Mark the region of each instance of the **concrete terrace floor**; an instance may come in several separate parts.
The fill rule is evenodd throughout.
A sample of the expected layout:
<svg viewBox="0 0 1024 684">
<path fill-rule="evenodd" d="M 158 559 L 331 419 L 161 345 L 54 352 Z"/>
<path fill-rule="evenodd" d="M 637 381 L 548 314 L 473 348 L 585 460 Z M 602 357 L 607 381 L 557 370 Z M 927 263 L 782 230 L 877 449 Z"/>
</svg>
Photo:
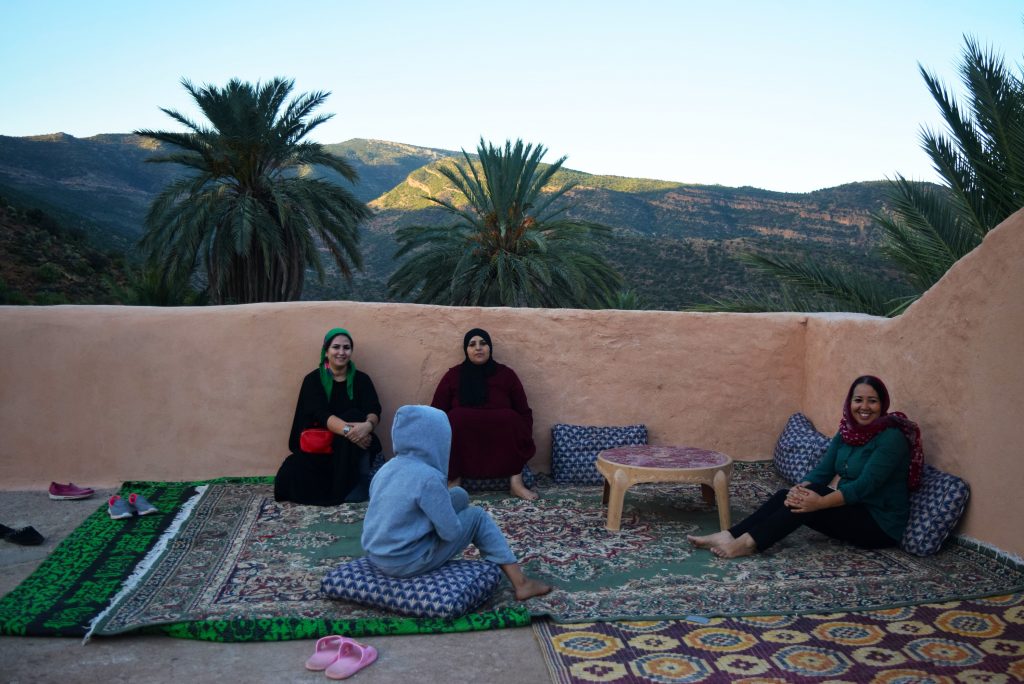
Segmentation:
<svg viewBox="0 0 1024 684">
<path fill-rule="evenodd" d="M 135 684 L 229 682 L 328 682 L 323 673 L 306 671 L 302 665 L 313 649 L 314 640 L 223 644 L 155 636 L 98 637 L 83 647 L 78 639 L 0 636 L 0 681 L 10 684 L 48 682 L 131 682 Z M 414 684 L 438 682 L 484 681 L 496 684 L 532 684 L 552 681 L 531 628 L 521 628 L 451 634 L 375 637 L 365 640 L 379 650 L 378 661 L 351 678 L 363 684 Z M 12 590 L 46 558 L 48 554 L 115 490 L 98 490 L 94 498 L 78 501 L 51 501 L 45 491 L 0 491 L 0 522 L 14 529 L 31 524 L 47 539 L 42 546 L 24 547 L 0 540 L 0 596 Z"/>
</svg>

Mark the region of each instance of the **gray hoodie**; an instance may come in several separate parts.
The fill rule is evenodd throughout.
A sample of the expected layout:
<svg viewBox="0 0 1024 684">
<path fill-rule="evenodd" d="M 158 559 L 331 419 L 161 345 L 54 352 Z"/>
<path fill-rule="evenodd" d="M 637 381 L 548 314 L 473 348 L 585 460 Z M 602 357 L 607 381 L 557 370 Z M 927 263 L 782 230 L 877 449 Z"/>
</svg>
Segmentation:
<svg viewBox="0 0 1024 684">
<path fill-rule="evenodd" d="M 435 544 L 437 539 L 452 541 L 460 536 L 462 527 L 447 487 L 447 476 L 451 439 L 451 429 L 447 416 L 443 411 L 427 406 L 406 405 L 396 412 L 392 428 L 392 442 L 395 455 L 374 475 L 370 488 L 370 500 L 365 517 L 361 543 L 369 559 L 383 569 L 403 567 L 423 557 Z"/>
</svg>

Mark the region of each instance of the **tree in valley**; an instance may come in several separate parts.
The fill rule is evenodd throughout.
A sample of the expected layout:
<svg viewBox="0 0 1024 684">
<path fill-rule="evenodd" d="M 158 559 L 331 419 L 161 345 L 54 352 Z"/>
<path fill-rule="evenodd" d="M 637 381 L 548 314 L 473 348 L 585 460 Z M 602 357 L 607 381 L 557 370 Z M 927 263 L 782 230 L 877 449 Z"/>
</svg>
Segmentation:
<svg viewBox="0 0 1024 684">
<path fill-rule="evenodd" d="M 648 308 L 643 299 L 637 291 L 631 288 L 616 291 L 605 303 L 605 308 L 621 310 L 642 310 Z"/>
<path fill-rule="evenodd" d="M 326 152 L 320 144 L 305 140 L 311 131 L 334 115 L 312 114 L 330 94 L 324 92 L 304 93 L 288 101 L 295 81 L 276 78 L 265 83 L 250 84 L 233 78 L 223 89 L 212 85 L 197 87 L 185 79 L 182 83 L 209 123 L 197 123 L 175 110 L 161 109 L 185 128 L 185 132 L 138 130 L 136 134 L 162 143 L 171 148 L 148 161 L 181 164 L 191 172 L 168 185 L 153 202 L 146 218 L 146 231 L 139 244 L 169 283 L 179 283 L 197 273 L 205 283 L 209 301 L 214 304 L 296 300 L 301 296 L 307 267 L 312 267 L 322 281 L 325 271 L 319 252 L 328 252 L 343 276 L 350 278 L 352 267 L 361 268 L 358 227 L 371 211 L 345 187 L 314 176 L 315 166 L 330 168 L 354 184 L 358 174 L 346 160 Z"/>
<path fill-rule="evenodd" d="M 889 207 L 873 217 L 883 234 L 879 254 L 899 274 L 904 285 L 893 288 L 844 268 L 816 263 L 805 258 L 748 253 L 741 259 L 782 284 L 782 295 L 772 296 L 763 292 L 705 308 L 717 310 L 842 310 L 890 316 L 899 314 L 943 276 L 956 261 L 980 244 L 986 233 L 1024 205 L 1024 85 L 1019 66 L 1015 74 L 992 49 L 983 49 L 974 38 L 966 37 L 959 70 L 967 101 L 961 104 L 937 77 L 919 66 L 923 78 L 944 119 L 946 132 L 923 127 L 920 140 L 941 179 L 941 187 L 909 180 L 899 174 L 890 182 Z"/>
<path fill-rule="evenodd" d="M 392 296 L 413 298 L 416 302 L 456 305 L 535 307 L 597 307 L 605 305 L 621 287 L 622 279 L 604 259 L 600 251 L 612 229 L 596 223 L 569 218 L 566 213 L 572 204 L 561 201 L 576 184 L 548 187 L 566 159 L 542 167 L 541 160 L 547 150 L 543 146 L 507 141 L 503 149 L 480 140 L 476 162 L 464 150 L 461 164 L 441 165 L 438 170 L 466 200 L 462 205 L 444 197 L 428 197 L 455 220 L 445 226 L 406 226 L 395 234 L 400 246 L 395 258 L 407 257 L 388 281 Z"/>
<path fill-rule="evenodd" d="M 171 278 L 170 274 L 160 269 L 153 264 L 142 264 L 128 267 L 125 276 L 126 282 L 122 285 L 111 282 L 109 286 L 115 298 L 123 305 L 172 307 L 177 306 L 199 306 L 207 303 L 205 291 L 197 291 L 187 277 Z"/>
</svg>

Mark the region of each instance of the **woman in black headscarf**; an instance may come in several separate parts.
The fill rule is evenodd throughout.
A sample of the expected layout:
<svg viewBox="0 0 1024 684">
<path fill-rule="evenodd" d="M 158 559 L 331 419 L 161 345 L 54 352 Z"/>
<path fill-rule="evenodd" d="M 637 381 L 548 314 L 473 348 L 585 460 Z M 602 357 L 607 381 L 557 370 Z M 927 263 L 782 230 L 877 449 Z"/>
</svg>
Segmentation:
<svg viewBox="0 0 1024 684">
<path fill-rule="evenodd" d="M 533 417 L 522 384 L 512 369 L 495 361 L 492 356 L 493 348 L 489 333 L 479 328 L 475 328 L 466 333 L 463 344 L 465 359 L 462 363 L 448 370 L 437 387 L 431 405 L 446 412 L 452 427 L 452 440 L 448 479 L 456 484 L 464 477 L 475 479 L 508 478 L 512 495 L 531 500 L 538 496 L 524 485 L 521 472 L 525 464 L 537 451 L 532 437 Z"/>
<path fill-rule="evenodd" d="M 382 410 L 374 385 L 367 374 L 357 370 L 352 360 L 353 342 L 349 331 L 335 327 L 327 333 L 323 341 L 318 368 L 306 375 L 301 386 L 289 439 L 290 454 L 279 468 L 274 485 L 276 500 L 315 505 L 335 505 L 345 502 L 367 501 L 368 497 L 370 459 L 381 451 L 381 444 L 374 432 Z"/>
</svg>

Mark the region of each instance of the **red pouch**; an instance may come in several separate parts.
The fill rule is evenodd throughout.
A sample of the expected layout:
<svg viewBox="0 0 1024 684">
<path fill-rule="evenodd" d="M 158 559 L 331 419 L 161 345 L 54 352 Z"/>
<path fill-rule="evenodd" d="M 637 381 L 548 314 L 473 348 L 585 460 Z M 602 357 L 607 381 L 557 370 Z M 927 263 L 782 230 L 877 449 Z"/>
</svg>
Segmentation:
<svg viewBox="0 0 1024 684">
<path fill-rule="evenodd" d="M 300 450 L 307 453 L 324 454 L 330 454 L 333 450 L 332 446 L 333 442 L 334 434 L 326 428 L 309 428 L 300 433 Z"/>
</svg>

